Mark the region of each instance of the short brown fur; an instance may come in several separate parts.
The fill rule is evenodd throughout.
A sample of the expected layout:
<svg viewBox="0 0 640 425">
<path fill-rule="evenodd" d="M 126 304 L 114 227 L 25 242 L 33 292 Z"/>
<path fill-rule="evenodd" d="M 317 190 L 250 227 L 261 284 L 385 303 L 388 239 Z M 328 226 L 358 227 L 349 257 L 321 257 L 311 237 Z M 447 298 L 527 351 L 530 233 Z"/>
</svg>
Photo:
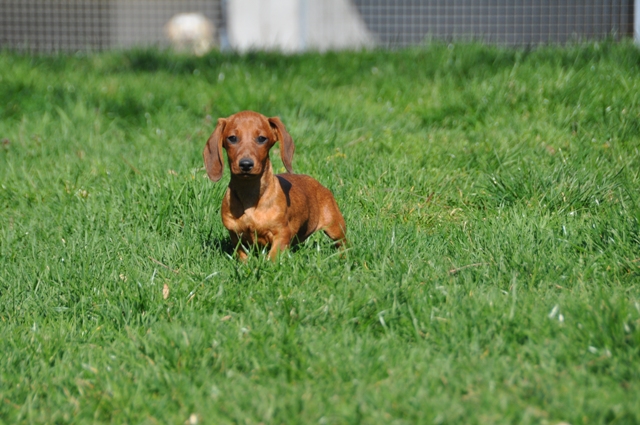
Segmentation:
<svg viewBox="0 0 640 425">
<path fill-rule="evenodd" d="M 275 260 L 278 254 L 292 243 L 302 242 L 315 231 L 322 230 L 340 247 L 344 244 L 346 228 L 344 219 L 331 192 L 310 176 L 291 173 L 294 148 L 293 140 L 278 117 L 268 118 L 253 111 L 243 111 L 224 119 L 219 119 L 216 128 L 208 140 L 203 153 L 207 174 L 212 181 L 221 180 L 223 169 L 223 150 L 227 151 L 231 179 L 222 203 L 221 212 L 223 224 L 229 231 L 231 239 L 241 260 L 247 259 L 246 247 L 254 244 L 270 247 L 269 258 Z M 268 152 L 279 140 L 281 157 L 287 173 L 274 175 Z"/>
</svg>

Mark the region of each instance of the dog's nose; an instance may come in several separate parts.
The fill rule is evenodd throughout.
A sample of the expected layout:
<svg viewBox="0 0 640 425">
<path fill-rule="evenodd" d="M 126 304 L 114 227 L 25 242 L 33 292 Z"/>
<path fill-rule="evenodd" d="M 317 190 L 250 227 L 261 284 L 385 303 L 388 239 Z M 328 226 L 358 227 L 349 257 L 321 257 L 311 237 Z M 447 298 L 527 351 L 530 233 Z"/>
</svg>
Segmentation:
<svg viewBox="0 0 640 425">
<path fill-rule="evenodd" d="M 244 158 L 239 161 L 239 165 L 242 171 L 244 172 L 248 172 L 254 167 L 254 163 L 252 159 Z"/>
</svg>

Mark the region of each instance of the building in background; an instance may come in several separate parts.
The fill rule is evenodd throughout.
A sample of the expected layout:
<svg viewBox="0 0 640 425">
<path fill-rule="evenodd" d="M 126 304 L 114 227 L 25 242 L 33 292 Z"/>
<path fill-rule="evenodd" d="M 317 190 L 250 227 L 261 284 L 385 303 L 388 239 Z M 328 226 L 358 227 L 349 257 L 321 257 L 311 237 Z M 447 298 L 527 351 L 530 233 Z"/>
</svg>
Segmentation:
<svg viewBox="0 0 640 425">
<path fill-rule="evenodd" d="M 369 47 L 403 47 L 433 41 L 477 40 L 504 45 L 531 45 L 547 43 L 562 43 L 608 37 L 621 38 L 635 36 L 640 42 L 640 17 L 634 12 L 640 9 L 640 0 L 322 0 L 0 0 L 0 47 L 45 52 L 59 51 L 96 50 L 142 46 L 168 47 L 170 43 L 164 30 L 171 17 L 181 13 L 198 13 L 210 21 L 215 29 L 214 40 L 218 40 L 222 49 L 274 49 L 290 52 Z"/>
</svg>

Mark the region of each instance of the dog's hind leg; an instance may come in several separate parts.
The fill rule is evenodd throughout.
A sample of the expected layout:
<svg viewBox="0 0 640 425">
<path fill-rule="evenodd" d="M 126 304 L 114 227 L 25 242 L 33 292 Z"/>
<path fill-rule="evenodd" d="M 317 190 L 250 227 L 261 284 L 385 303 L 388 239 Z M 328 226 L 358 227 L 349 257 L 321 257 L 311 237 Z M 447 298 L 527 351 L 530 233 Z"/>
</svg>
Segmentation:
<svg viewBox="0 0 640 425">
<path fill-rule="evenodd" d="M 335 242 L 336 249 L 343 247 L 346 243 L 346 225 L 344 219 L 338 211 L 334 216 L 329 225 L 323 227 L 324 233 Z"/>
</svg>

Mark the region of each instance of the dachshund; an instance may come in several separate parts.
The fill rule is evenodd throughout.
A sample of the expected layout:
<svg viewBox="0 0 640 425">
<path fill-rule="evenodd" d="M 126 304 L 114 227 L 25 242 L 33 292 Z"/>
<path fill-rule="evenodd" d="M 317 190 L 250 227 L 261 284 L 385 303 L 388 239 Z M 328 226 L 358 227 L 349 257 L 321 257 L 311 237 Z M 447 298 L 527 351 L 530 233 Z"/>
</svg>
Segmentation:
<svg viewBox="0 0 640 425">
<path fill-rule="evenodd" d="M 204 162 L 208 177 L 215 182 L 221 179 L 223 171 L 223 149 L 227 151 L 228 162 L 231 178 L 221 206 L 222 222 L 229 232 L 232 243 L 240 260 L 247 261 L 247 248 L 253 245 L 269 248 L 268 256 L 273 261 L 289 246 L 302 242 L 314 232 L 321 230 L 335 242 L 336 247 L 343 247 L 346 241 L 346 228 L 345 221 L 331 192 L 310 176 L 292 173 L 292 161 L 295 147 L 292 138 L 278 117 L 268 117 L 252 111 L 243 111 L 226 118 L 220 118 L 203 151 Z M 287 173 L 274 175 L 269 155 L 270 150 L 276 142 L 280 142 L 280 154 Z"/>
</svg>

